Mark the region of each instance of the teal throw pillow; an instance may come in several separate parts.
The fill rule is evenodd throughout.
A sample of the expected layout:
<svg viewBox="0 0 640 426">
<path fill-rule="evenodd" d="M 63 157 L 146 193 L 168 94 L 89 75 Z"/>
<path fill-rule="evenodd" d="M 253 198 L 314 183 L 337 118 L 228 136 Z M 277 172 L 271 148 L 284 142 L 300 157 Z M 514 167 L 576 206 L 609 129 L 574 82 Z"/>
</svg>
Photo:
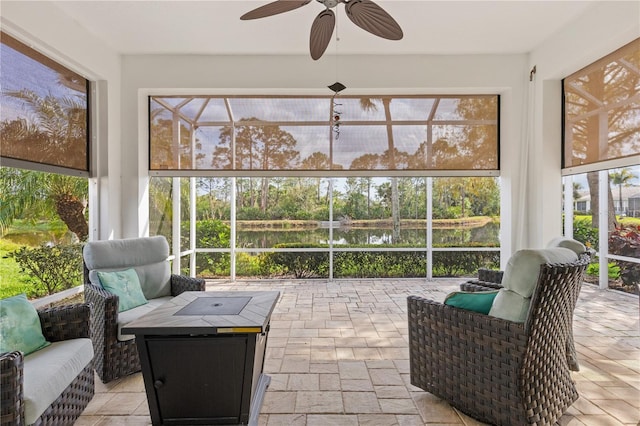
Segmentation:
<svg viewBox="0 0 640 426">
<path fill-rule="evenodd" d="M 27 299 L 25 293 L 20 295 L 0 300 L 0 352 L 22 351 L 25 356 L 51 344 L 43 336 L 40 320 L 37 311 Z"/>
<path fill-rule="evenodd" d="M 488 314 L 495 298 L 498 293 L 498 289 L 494 291 L 468 292 L 462 292 L 464 291 L 450 293 L 445 299 L 444 304 L 456 307 L 463 309 L 481 313 Z"/>
<path fill-rule="evenodd" d="M 118 311 L 122 312 L 148 303 L 142 291 L 138 276 L 134 269 L 128 269 L 123 271 L 101 272 L 97 272 L 101 284 L 103 288 L 119 297 L 119 304 Z"/>
</svg>

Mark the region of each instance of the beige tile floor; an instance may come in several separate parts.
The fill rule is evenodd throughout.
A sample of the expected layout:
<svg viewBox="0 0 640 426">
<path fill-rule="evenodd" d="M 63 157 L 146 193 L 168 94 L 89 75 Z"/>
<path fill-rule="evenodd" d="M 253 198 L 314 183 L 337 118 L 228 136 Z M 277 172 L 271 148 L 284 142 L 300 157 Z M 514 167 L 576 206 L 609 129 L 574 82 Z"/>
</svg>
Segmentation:
<svg viewBox="0 0 640 426">
<path fill-rule="evenodd" d="M 441 302 L 448 292 L 456 289 L 460 280 L 439 280 L 427 283 L 422 280 L 346 280 L 329 282 L 328 281 L 262 281 L 208 284 L 208 291 L 231 290 L 280 290 L 281 296 L 272 316 L 265 367 L 272 380 L 266 394 L 258 422 L 265 426 L 393 425 L 480 425 L 437 398 L 409 384 L 406 308 L 406 296 L 415 293 Z M 574 332 L 582 371 L 573 374 L 581 396 L 561 420 L 560 425 L 640 425 L 640 334 L 638 297 L 584 285 L 575 312 Z M 150 419 L 142 379 L 139 373 L 104 385 L 96 377 L 96 395 L 75 425 L 149 425 Z"/>
</svg>

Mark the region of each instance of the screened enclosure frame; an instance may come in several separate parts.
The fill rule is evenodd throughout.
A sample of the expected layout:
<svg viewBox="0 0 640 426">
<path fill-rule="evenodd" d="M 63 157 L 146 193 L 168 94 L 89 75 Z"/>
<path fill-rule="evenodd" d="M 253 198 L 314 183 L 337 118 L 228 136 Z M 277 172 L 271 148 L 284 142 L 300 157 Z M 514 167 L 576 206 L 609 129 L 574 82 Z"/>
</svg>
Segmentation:
<svg viewBox="0 0 640 426">
<path fill-rule="evenodd" d="M 149 137 L 149 176 L 154 177 L 171 177 L 173 181 L 173 218 L 181 217 L 180 178 L 190 178 L 188 249 L 180 246 L 180 225 L 174 222 L 172 227 L 173 251 L 179 258 L 188 257 L 191 274 L 195 272 L 195 256 L 199 253 L 230 253 L 231 279 L 236 279 L 236 253 L 291 252 L 324 252 L 329 254 L 329 279 L 334 279 L 333 254 L 339 252 L 424 252 L 427 272 L 425 278 L 432 278 L 432 255 L 440 251 L 500 251 L 500 247 L 434 248 L 431 239 L 432 206 L 429 200 L 425 246 L 415 247 L 333 247 L 333 226 L 329 227 L 329 248 L 245 248 L 236 246 L 236 179 L 258 177 L 296 177 L 333 178 L 366 177 L 419 177 L 428 179 L 428 198 L 431 194 L 432 177 L 499 177 L 499 95 L 339 95 L 169 95 L 155 94 L 148 97 Z M 322 139 L 325 164 L 318 167 L 305 167 L 303 162 L 292 162 L 276 167 L 256 167 L 255 163 L 239 160 L 240 133 L 252 128 L 267 133 L 274 128 L 320 130 L 313 142 Z M 222 177 L 231 179 L 231 232 L 229 248 L 196 248 L 195 221 L 195 177 Z M 352 167 L 346 164 L 335 164 L 337 147 L 348 139 L 348 130 L 357 128 L 378 130 L 378 152 L 367 152 L 379 161 L 370 167 Z M 206 128 L 218 128 L 221 135 L 226 130 L 226 161 L 220 166 L 193 167 L 198 163 L 198 147 L 203 145 L 202 135 L 198 131 Z M 451 152 L 451 159 L 473 144 L 468 143 L 474 137 L 480 141 L 479 145 L 490 151 L 487 161 L 478 161 L 478 152 L 467 153 L 467 163 L 434 164 L 434 142 Z M 404 140 L 396 131 L 420 125 L 424 161 L 417 166 L 409 163 L 410 155 L 401 151 Z M 286 106 L 297 101 L 301 117 L 287 115 Z M 403 101 L 421 103 L 423 108 L 400 111 Z M 366 150 L 371 145 L 362 132 L 360 148 Z M 461 117 L 455 110 L 461 104 L 470 118 Z M 331 194 L 329 221 L 333 221 L 333 190 Z M 216 112 L 206 111 L 209 104 L 218 102 Z M 290 133 L 273 131 L 286 140 Z M 174 271 L 180 271 L 180 262 L 173 262 Z M 450 125 L 448 134 L 436 131 Z M 475 137 L 472 132 L 484 126 L 490 130 L 478 130 Z M 244 148 L 250 150 L 252 145 L 245 140 Z M 209 148 L 208 154 L 215 152 L 216 146 Z M 482 109 L 483 102 L 489 106 L 488 111 Z M 370 109 L 359 109 L 367 102 Z M 460 134 L 468 136 L 466 140 L 461 140 Z M 157 161 L 160 156 L 166 164 Z M 257 102 L 257 106 L 246 103 Z"/>
<path fill-rule="evenodd" d="M 501 246 L 467 247 L 433 247 L 433 224 L 431 219 L 433 215 L 432 193 L 433 189 L 433 177 L 425 177 L 427 185 L 425 189 L 426 193 L 427 207 L 425 237 L 425 245 L 410 247 L 388 247 L 383 245 L 379 247 L 342 247 L 334 243 L 333 226 L 328 227 L 328 248 L 311 247 L 307 248 L 279 248 L 275 247 L 259 248 L 238 247 L 236 237 L 238 228 L 236 217 L 236 177 L 230 177 L 231 196 L 230 201 L 231 210 L 230 229 L 230 248 L 204 248 L 196 246 L 196 177 L 189 177 L 189 221 L 188 240 L 189 248 L 185 250 L 181 246 L 181 230 L 180 221 L 173 221 L 171 231 L 172 235 L 173 273 L 184 273 L 180 260 L 184 258 L 188 258 L 189 270 L 188 274 L 196 276 L 196 255 L 200 253 L 226 253 L 230 255 L 230 273 L 229 280 L 236 281 L 236 254 L 241 253 L 326 253 L 329 257 L 329 269 L 327 279 L 331 281 L 335 280 L 334 271 L 334 254 L 344 252 L 424 252 L 426 272 L 424 277 L 428 280 L 433 279 L 433 253 L 444 252 L 501 252 Z M 180 189 L 180 177 L 172 177 L 172 195 L 173 217 L 181 218 L 182 197 Z M 337 222 L 333 216 L 333 191 L 329 190 L 329 213 L 331 222 Z M 333 178 L 328 178 L 330 187 L 333 187 Z"/>
<path fill-rule="evenodd" d="M 317 177 L 348 176 L 374 176 L 383 173 L 391 176 L 497 176 L 499 172 L 499 95 L 352 95 L 348 96 L 294 95 L 238 95 L 234 96 L 216 95 L 149 95 L 149 173 L 154 176 L 283 176 L 300 175 Z M 274 140 L 278 140 L 280 152 L 267 156 L 267 149 L 274 150 Z M 204 130 L 215 132 L 216 136 L 196 135 Z M 320 164 L 311 165 L 314 156 L 320 158 Z M 209 164 L 204 163 L 209 157 L 213 158 Z"/>
</svg>

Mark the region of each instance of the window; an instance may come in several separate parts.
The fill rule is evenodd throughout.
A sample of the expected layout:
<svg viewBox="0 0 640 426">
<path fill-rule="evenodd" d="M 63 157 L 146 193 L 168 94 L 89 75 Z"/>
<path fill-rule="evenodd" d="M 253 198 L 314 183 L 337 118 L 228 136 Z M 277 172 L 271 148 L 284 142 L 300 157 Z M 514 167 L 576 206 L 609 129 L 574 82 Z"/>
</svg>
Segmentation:
<svg viewBox="0 0 640 426">
<path fill-rule="evenodd" d="M 499 97 L 494 95 L 481 96 L 373 96 L 369 97 L 343 96 L 271 96 L 254 97 L 244 96 L 150 96 L 150 170 L 159 175 L 170 175 L 176 171 L 229 171 L 227 175 L 241 176 L 248 171 L 266 171 L 284 173 L 290 171 L 313 171 L 328 176 L 336 176 L 335 171 L 421 171 L 438 170 L 497 171 L 499 167 L 498 129 Z"/>
<path fill-rule="evenodd" d="M 564 79 L 563 83 L 564 97 L 564 115 L 563 168 L 623 158 L 640 154 L 640 38 Z"/>
<path fill-rule="evenodd" d="M 208 278 L 262 277 L 330 278 L 458 276 L 471 276 L 480 267 L 497 267 L 499 263 L 500 194 L 499 179 L 495 177 L 394 177 L 368 176 L 340 178 L 308 177 L 210 177 L 184 178 L 151 177 L 149 190 L 151 235 L 165 235 L 171 243 L 180 240 L 180 248 L 174 247 L 174 254 L 181 256 L 182 272 Z"/>
<path fill-rule="evenodd" d="M 498 137 L 499 96 L 493 95 L 467 96 L 153 96 L 149 98 L 150 155 L 152 232 L 170 233 L 173 241 L 180 237 L 180 253 L 183 269 L 189 264 L 191 272 L 208 278 L 289 276 L 330 278 L 437 276 L 471 275 L 481 266 L 496 266 L 499 262 L 499 232 Z M 171 219 L 181 216 L 182 224 L 170 224 Z M 190 196 L 195 199 L 187 209 L 185 202 Z M 187 179 L 191 182 L 191 192 L 185 191 Z M 173 210 L 165 200 L 173 198 Z"/>
<path fill-rule="evenodd" d="M 88 142 L 88 81 L 82 77 L 4 33 L 1 33 L 0 53 L 2 73 L 0 74 L 2 118 L 0 125 L 2 158 L 21 161 L 19 168 L 40 168 L 34 165 L 56 166 L 76 172 L 80 171 L 87 175 L 89 170 Z"/>
</svg>

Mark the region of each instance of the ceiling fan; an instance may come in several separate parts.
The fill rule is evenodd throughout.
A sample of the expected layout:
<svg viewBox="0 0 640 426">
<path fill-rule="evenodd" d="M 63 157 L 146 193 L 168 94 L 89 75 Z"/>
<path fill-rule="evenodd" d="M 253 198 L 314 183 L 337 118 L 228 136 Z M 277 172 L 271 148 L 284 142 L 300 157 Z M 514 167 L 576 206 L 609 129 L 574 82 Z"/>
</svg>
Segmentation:
<svg viewBox="0 0 640 426">
<path fill-rule="evenodd" d="M 340 3 L 344 3 L 347 16 L 351 21 L 361 28 L 377 36 L 391 40 L 399 40 L 403 38 L 403 32 L 398 23 L 384 10 L 371 0 L 315 0 L 325 6 L 325 10 L 321 11 L 313 22 L 310 35 L 310 56 L 315 60 L 319 59 L 325 51 L 331 39 L 335 25 L 335 14 L 331 9 L 336 7 Z M 277 0 L 252 10 L 241 16 L 240 20 L 251 20 L 270 16 L 294 10 L 308 4 L 312 0 Z"/>
</svg>

